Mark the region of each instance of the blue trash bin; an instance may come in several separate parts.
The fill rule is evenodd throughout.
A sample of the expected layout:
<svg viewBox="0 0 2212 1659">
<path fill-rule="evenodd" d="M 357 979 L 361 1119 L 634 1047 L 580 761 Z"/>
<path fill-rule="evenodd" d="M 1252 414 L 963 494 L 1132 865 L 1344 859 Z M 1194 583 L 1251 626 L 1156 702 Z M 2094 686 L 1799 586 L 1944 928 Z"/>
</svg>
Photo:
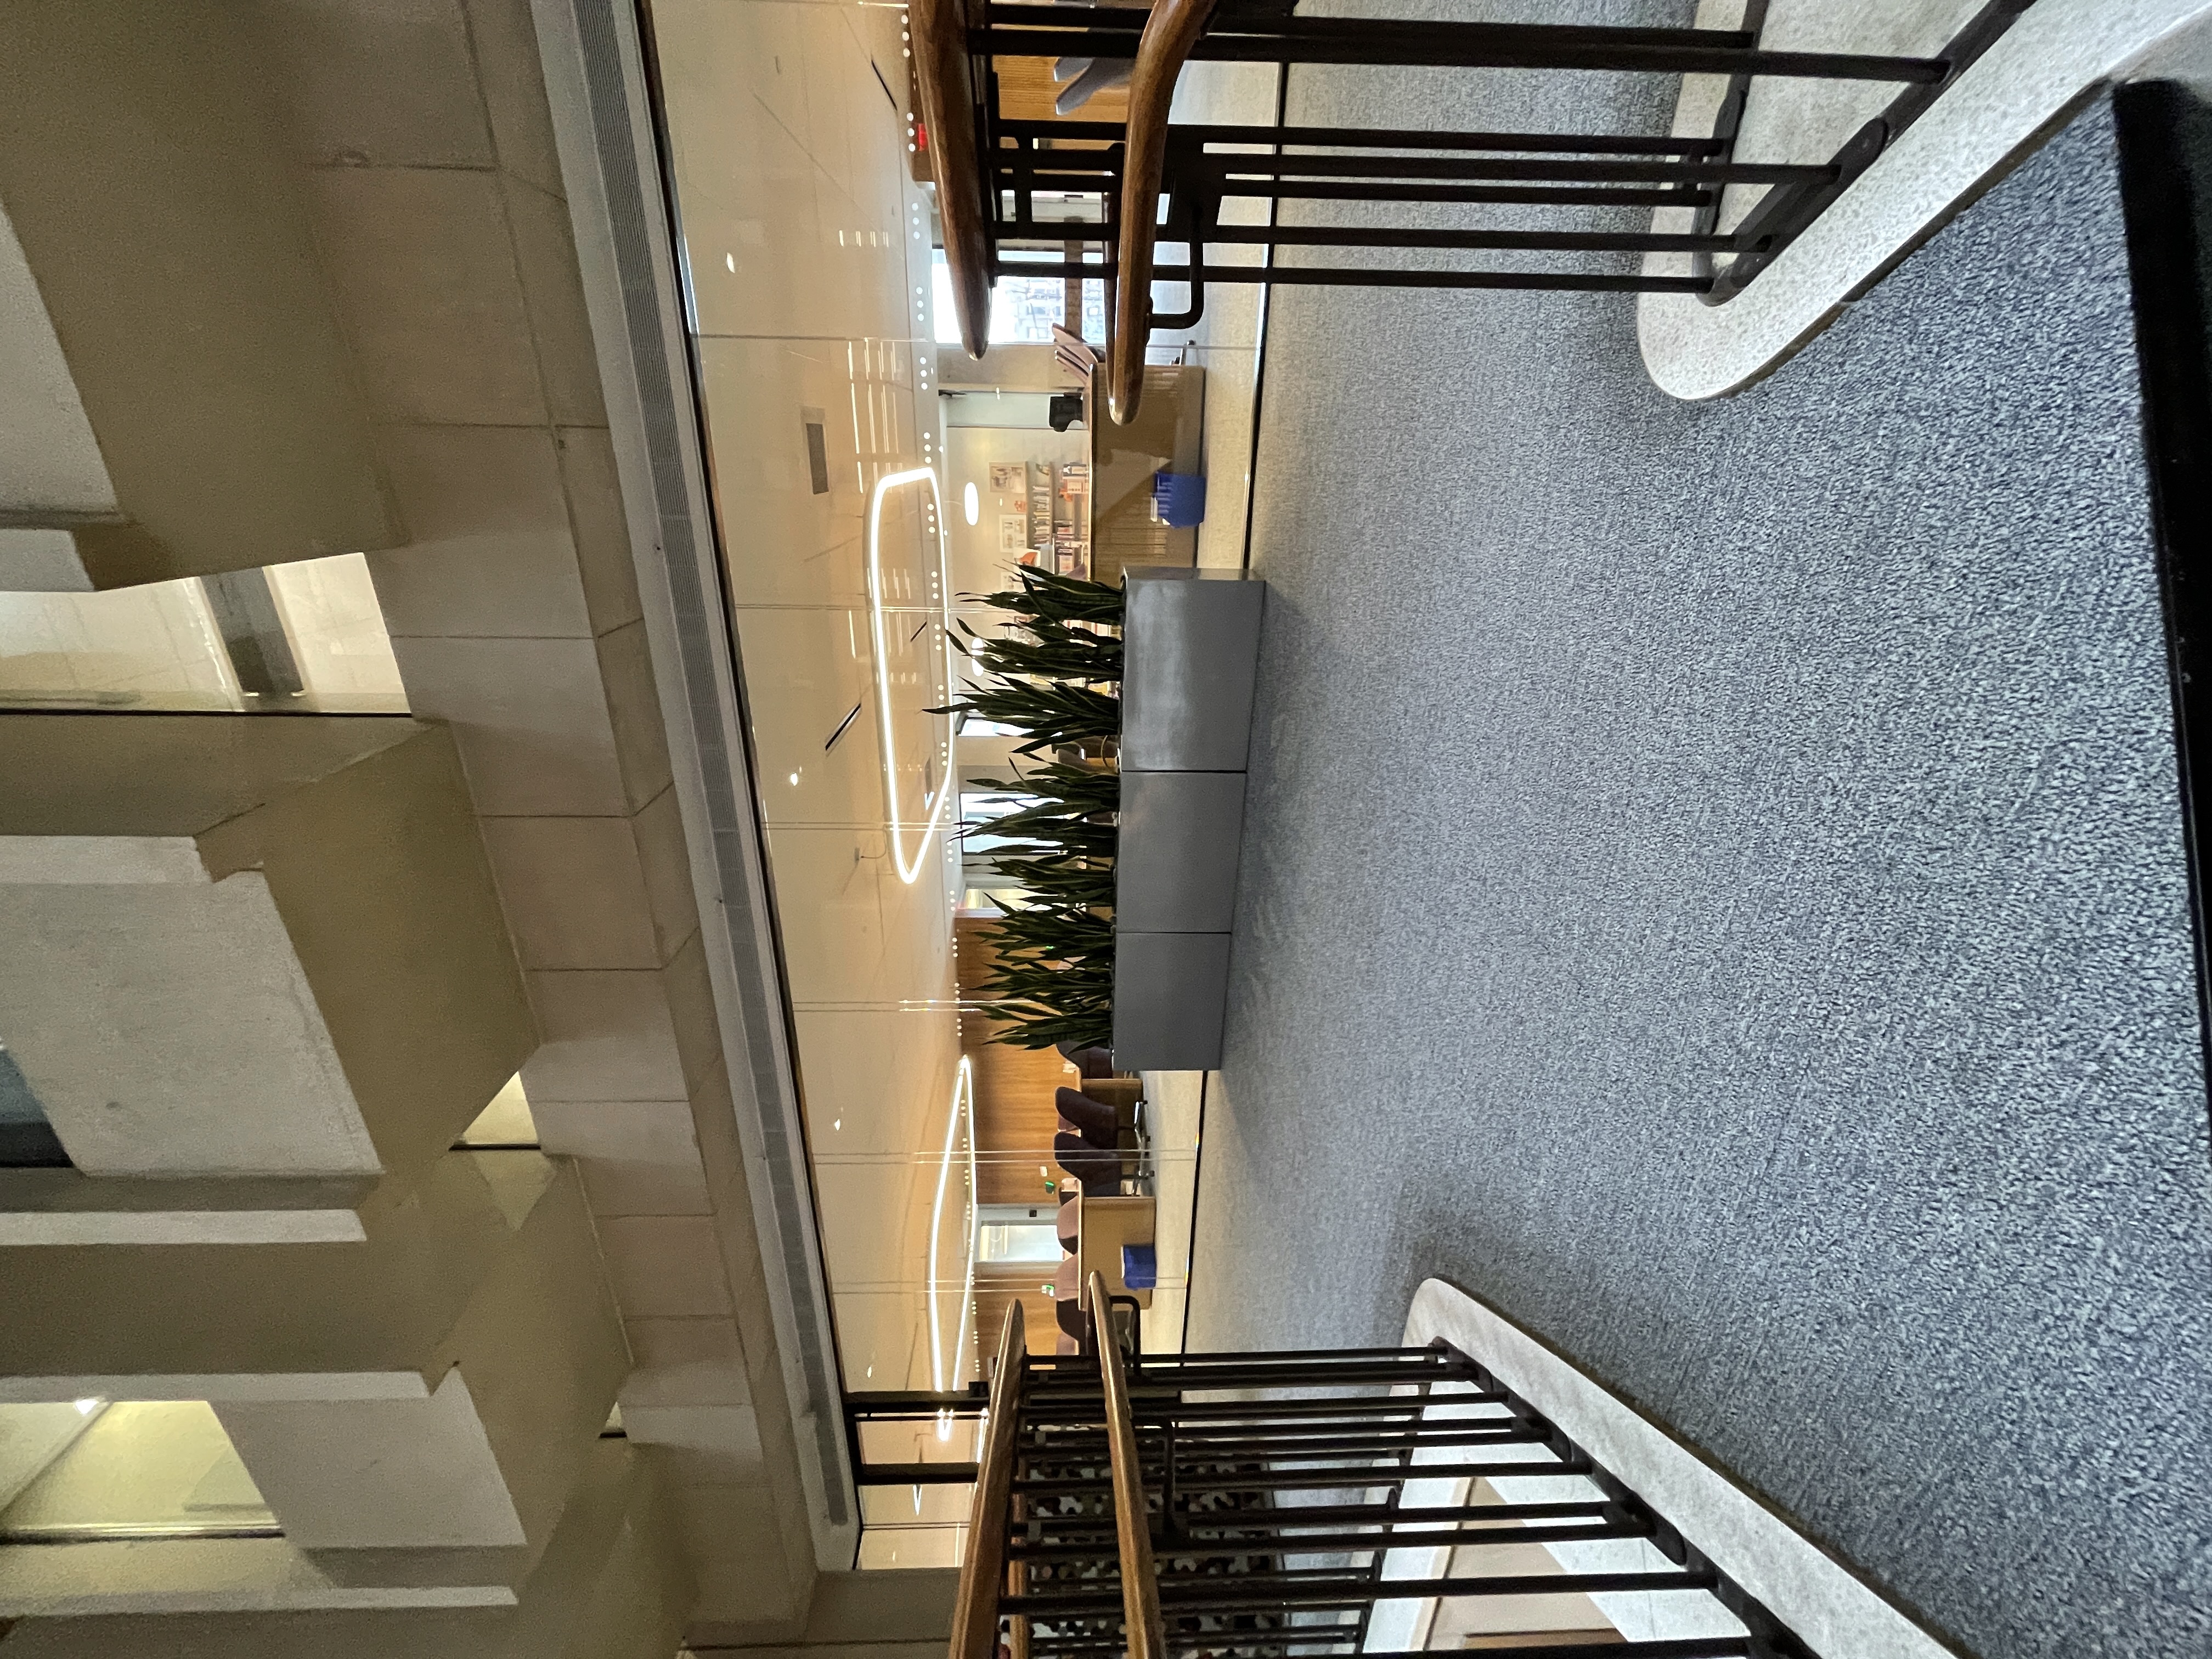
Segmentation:
<svg viewBox="0 0 2212 1659">
<path fill-rule="evenodd" d="M 1124 1284 L 1132 1290 L 1151 1290 L 1156 1287 L 1157 1274 L 1155 1247 L 1151 1244 L 1124 1244 L 1121 1249 L 1121 1278 Z"/>
<path fill-rule="evenodd" d="M 1155 474 L 1152 486 L 1154 511 L 1160 520 L 1171 527 L 1193 527 L 1204 521 L 1206 507 L 1206 478 L 1201 475 L 1182 475 L 1163 471 Z"/>
</svg>

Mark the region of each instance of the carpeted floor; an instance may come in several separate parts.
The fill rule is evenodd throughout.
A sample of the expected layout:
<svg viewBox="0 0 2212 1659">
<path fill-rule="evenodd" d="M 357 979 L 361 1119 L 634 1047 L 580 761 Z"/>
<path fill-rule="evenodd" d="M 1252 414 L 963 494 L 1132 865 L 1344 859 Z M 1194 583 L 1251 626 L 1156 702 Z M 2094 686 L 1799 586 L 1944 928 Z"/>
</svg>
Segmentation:
<svg viewBox="0 0 2212 1659">
<path fill-rule="evenodd" d="M 1495 1301 L 1718 1457 L 1970 1649 L 1991 1659 L 2212 1651 L 2212 1167 L 2111 118 L 2100 106 L 1949 228 L 1778 376 L 1722 404 L 1677 404 L 1648 383 L 1623 297 L 1278 290 L 1271 326 L 1253 551 L 1271 595 L 1225 1073 L 1208 1109 L 1192 1294 L 1194 1346 L 1296 1346 L 1394 1340 L 1415 1284 L 1442 1274 Z M 1407 125 L 1443 110 L 1437 77 L 1299 71 L 1292 121 Z M 1536 108 L 1486 88 L 1487 125 L 1570 129 L 1589 119 L 1664 125 L 1660 88 L 1586 76 L 1569 100 Z"/>
</svg>

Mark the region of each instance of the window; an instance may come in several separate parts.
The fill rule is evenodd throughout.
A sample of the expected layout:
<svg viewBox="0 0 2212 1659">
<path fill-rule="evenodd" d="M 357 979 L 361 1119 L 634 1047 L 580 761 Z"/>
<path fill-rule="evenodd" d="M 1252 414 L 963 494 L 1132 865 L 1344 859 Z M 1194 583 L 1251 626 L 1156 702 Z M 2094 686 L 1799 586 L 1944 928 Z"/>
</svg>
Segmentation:
<svg viewBox="0 0 2212 1659">
<path fill-rule="evenodd" d="M 1057 1212 L 1051 1206 L 990 1205 L 978 1206 L 976 1260 L 979 1265 L 1043 1262 L 1057 1265 L 1064 1254 L 1058 1238 Z"/>
<path fill-rule="evenodd" d="M 1064 323 L 1066 313 L 1066 281 L 1059 276 L 1024 276 L 1003 274 L 994 285 L 989 343 L 1050 343 L 1053 325 Z M 941 249 L 935 253 L 933 270 L 935 337 L 939 344 L 959 344 L 960 336 L 949 272 Z M 1085 339 L 1102 343 L 1107 337 L 1103 281 L 1088 279 L 1083 283 L 1083 331 Z M 1057 262 L 1054 255 L 1039 254 L 1039 258 Z"/>
</svg>

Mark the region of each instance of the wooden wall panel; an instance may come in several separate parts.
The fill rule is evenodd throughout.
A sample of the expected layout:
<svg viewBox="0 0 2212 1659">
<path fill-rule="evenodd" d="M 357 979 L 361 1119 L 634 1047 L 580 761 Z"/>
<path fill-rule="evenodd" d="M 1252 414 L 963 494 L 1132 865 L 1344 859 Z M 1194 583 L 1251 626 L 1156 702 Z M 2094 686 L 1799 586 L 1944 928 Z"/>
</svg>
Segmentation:
<svg viewBox="0 0 2212 1659">
<path fill-rule="evenodd" d="M 978 1168 L 978 1203 L 1056 1203 L 1045 1188 L 1037 1166 L 1053 1163 L 1052 1144 L 1057 1121 L 1053 1093 L 1059 1085 L 1074 1083 L 1077 1075 L 1054 1051 L 1035 1053 L 993 1043 L 972 1052 L 975 1071 Z"/>
<path fill-rule="evenodd" d="M 1052 1143 L 1057 1119 L 1053 1091 L 1063 1084 L 1073 1085 L 1078 1074 L 1054 1049 L 1026 1050 L 988 1040 L 995 1024 L 979 1013 L 963 1012 L 962 1051 L 970 1059 L 974 1073 L 979 1203 L 1037 1203 L 1050 1200 L 1037 1166 L 1052 1164 Z M 993 953 L 988 944 L 989 920 L 962 916 L 955 919 L 957 981 L 964 996 L 986 971 Z"/>
<path fill-rule="evenodd" d="M 978 1352 L 986 1355 L 995 1353 L 1008 1306 L 1017 1299 L 1023 1304 L 1027 1352 L 1036 1355 L 1054 1353 L 1060 1332 L 1054 1318 L 1055 1303 L 1040 1289 L 1052 1277 L 1047 1264 L 1025 1264 L 1021 1273 L 1000 1277 L 998 1270 L 979 1267 L 976 1291 Z"/>
</svg>

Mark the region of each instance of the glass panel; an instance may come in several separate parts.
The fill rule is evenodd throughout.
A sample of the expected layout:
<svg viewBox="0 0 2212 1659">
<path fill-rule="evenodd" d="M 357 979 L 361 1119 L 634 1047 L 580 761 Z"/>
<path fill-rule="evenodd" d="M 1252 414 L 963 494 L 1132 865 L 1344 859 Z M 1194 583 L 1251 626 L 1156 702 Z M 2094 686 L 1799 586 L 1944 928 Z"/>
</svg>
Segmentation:
<svg viewBox="0 0 2212 1659">
<path fill-rule="evenodd" d="M 1018 1263 L 1046 1262 L 1057 1266 L 1063 1255 L 1054 1222 L 1030 1223 L 983 1224 L 979 1225 L 976 1256 L 980 1263 Z"/>
<path fill-rule="evenodd" d="M 478 1148 L 507 1147 L 536 1149 L 540 1141 L 519 1073 L 507 1082 L 464 1133 L 458 1146 Z"/>
<path fill-rule="evenodd" d="M 352 555 L 92 593 L 0 592 L 0 708 L 64 708 L 120 712 L 405 713 L 405 696 L 363 556 Z"/>
<path fill-rule="evenodd" d="M 285 631 L 292 644 L 304 692 L 328 707 L 339 698 L 362 697 L 404 700 L 404 688 L 364 555 L 357 553 L 270 567 L 266 573 Z"/>
<path fill-rule="evenodd" d="M 862 1534 L 858 1565 L 862 1570 L 957 1566 L 963 1560 L 967 1528 L 963 1526 L 868 1528 Z"/>
<path fill-rule="evenodd" d="M 0 1167 L 35 1168 L 69 1167 L 70 1161 L 43 1109 L 11 1056 L 0 1047 Z"/>
<path fill-rule="evenodd" d="M 1050 343 L 1054 325 L 1066 324 L 1066 278 L 1057 275 L 1030 276 L 1003 274 L 994 285 L 989 343 Z M 932 270 L 935 338 L 939 344 L 957 345 L 960 343 L 957 314 L 952 304 L 950 274 L 940 249 L 936 254 Z M 1083 337 L 1096 344 L 1107 339 L 1103 280 L 1083 280 Z M 1060 255 L 1041 252 L 1036 258 L 1059 263 Z"/>
<path fill-rule="evenodd" d="M 198 580 L 184 580 L 97 593 L 0 592 L 0 705 L 127 709 L 242 709 L 242 695 L 205 592 Z"/>
<path fill-rule="evenodd" d="M 902 1528 L 965 1523 L 972 1509 L 974 1488 L 972 1483 L 959 1485 L 921 1485 L 907 1486 L 871 1486 L 861 1488 L 863 1524 L 869 1527 L 886 1526 Z"/>
<path fill-rule="evenodd" d="M 1043 1194 L 1054 1086 L 1074 1076 L 1058 1057 L 990 1046 L 991 1026 L 963 1004 L 961 975 L 988 946 L 961 937 L 963 901 L 989 886 L 988 867 L 963 868 L 960 818 L 990 804 L 961 799 L 979 778 L 1013 776 L 1006 752 L 1024 736 L 973 723 L 957 742 L 942 708 L 979 670 L 958 643 L 955 605 L 1012 583 L 1015 561 L 1072 558 L 1087 515 L 1086 434 L 1052 430 L 1053 398 L 1031 378 L 1004 390 L 1031 399 L 1036 427 L 947 426 L 936 384 L 950 298 L 930 239 L 932 206 L 896 127 L 791 127 L 763 113 L 794 96 L 807 108 L 879 108 L 876 68 L 904 52 L 895 9 L 861 7 L 812 54 L 777 71 L 745 32 L 797 9 L 761 0 L 745 9 L 681 7 L 664 19 L 659 62 L 672 69 L 661 84 L 723 567 L 735 624 L 821 1242 L 842 1384 L 851 1394 L 960 1390 L 980 1375 L 977 1203 Z M 866 1495 L 863 1565 L 908 1566 L 956 1561 L 966 1490 L 889 1488 Z M 922 1415 L 860 1428 L 864 1457 L 879 1463 L 972 1461 L 975 1425 Z M 1036 275 L 1005 288 L 996 336 L 1048 341 L 1070 292 L 1062 278 Z M 977 1078 L 988 1077 L 996 1146 L 1021 1149 L 1015 1177 L 977 1151 Z M 1042 1255 L 1033 1233 L 1003 1230 L 1031 1218 L 994 1217 L 994 1249 Z M 835 220 L 823 208 L 790 179 L 835 180 Z M 1091 331 L 1104 338 L 1103 284 L 1083 291 Z M 1053 1346 L 1049 1311 L 1031 1318 L 1032 1346 Z M 1022 1285 L 1050 1278 L 1043 1260 L 1018 1261 Z M 1005 618 L 978 605 L 958 614 L 985 629 Z M 1097 199 L 1055 204 L 1069 216 L 1097 216 Z M 1009 1293 L 989 1289 L 994 1340 Z"/>
<path fill-rule="evenodd" d="M 982 1420 L 979 1414 L 957 1416 L 947 1413 L 939 1418 L 920 1414 L 912 1419 L 862 1420 L 858 1425 L 862 1458 L 871 1463 L 935 1462 L 973 1462 L 978 1455 Z"/>
<path fill-rule="evenodd" d="M 276 1521 L 210 1407 L 204 1401 L 118 1402 L 85 1400 L 72 1403 L 0 1407 L 0 1541 L 129 1535 L 181 1536 L 242 1530 L 274 1531 Z"/>
</svg>

